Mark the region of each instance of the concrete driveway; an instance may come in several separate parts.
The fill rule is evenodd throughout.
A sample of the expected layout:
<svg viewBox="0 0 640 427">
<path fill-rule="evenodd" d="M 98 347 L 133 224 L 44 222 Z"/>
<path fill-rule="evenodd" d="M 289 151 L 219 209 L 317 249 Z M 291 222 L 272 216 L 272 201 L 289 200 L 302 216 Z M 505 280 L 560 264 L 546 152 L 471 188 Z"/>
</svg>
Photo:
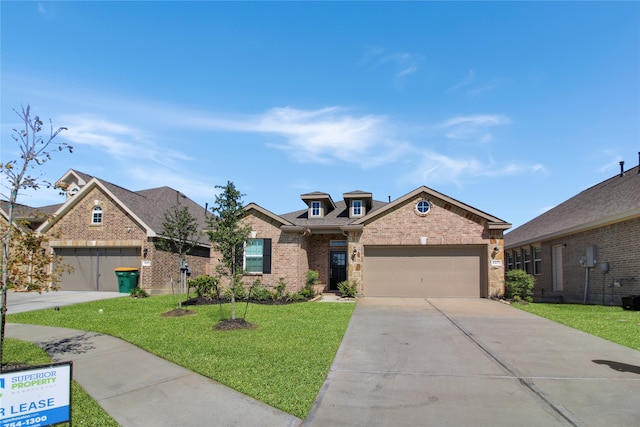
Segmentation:
<svg viewBox="0 0 640 427">
<path fill-rule="evenodd" d="M 359 301 L 340 349 L 311 412 L 302 426 L 609 426 L 640 425 L 640 353 L 491 300 L 481 299 L 398 299 L 369 297 Z"/>
</svg>

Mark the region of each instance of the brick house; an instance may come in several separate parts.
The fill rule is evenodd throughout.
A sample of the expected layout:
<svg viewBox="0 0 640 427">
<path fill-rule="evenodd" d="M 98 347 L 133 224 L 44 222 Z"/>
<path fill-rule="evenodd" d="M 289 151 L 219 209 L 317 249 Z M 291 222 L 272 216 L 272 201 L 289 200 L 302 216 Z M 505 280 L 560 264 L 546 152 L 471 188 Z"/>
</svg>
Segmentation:
<svg viewBox="0 0 640 427">
<path fill-rule="evenodd" d="M 622 161 L 620 174 L 589 188 L 505 235 L 505 245 L 508 269 L 523 269 L 535 276 L 534 299 L 541 301 L 561 301 L 578 303 L 621 305 L 621 297 L 633 294 L 640 294 L 640 251 L 637 246 L 640 239 L 640 174 L 637 166 L 624 173 Z"/>
<path fill-rule="evenodd" d="M 66 192 L 66 202 L 45 208 L 53 213 L 50 220 L 44 222 L 37 228 L 38 232 L 50 235 L 50 250 L 63 257 L 64 262 L 74 267 L 74 272 L 63 277 L 59 287 L 64 290 L 118 291 L 118 282 L 113 269 L 120 267 L 139 268 L 139 287 L 155 293 L 170 293 L 172 283 L 176 284 L 179 273 L 179 260 L 177 254 L 160 248 L 157 243 L 162 239 L 164 213 L 179 203 L 183 206 L 187 206 L 191 215 L 198 220 L 200 229 L 204 229 L 205 208 L 200 206 L 180 192 L 168 187 L 163 187 L 139 191 L 131 191 L 111 183 L 75 170 L 70 170 L 57 182 Z M 204 235 L 196 247 L 187 256 L 187 262 L 194 275 L 208 273 L 210 244 Z"/>
<path fill-rule="evenodd" d="M 347 279 L 356 281 L 360 294 L 368 296 L 441 297 L 491 297 L 502 295 L 504 290 L 503 233 L 511 224 L 433 190 L 423 186 L 393 201 L 385 202 L 374 200 L 371 193 L 362 191 L 343 193 L 341 201 L 334 201 L 328 193 L 314 192 L 301 195 L 306 208 L 293 212 L 277 215 L 252 202 L 246 206 L 244 221 L 252 226 L 252 237 L 247 241 L 244 257 L 247 284 L 259 278 L 266 286 L 274 286 L 282 277 L 292 291 L 303 287 L 308 269 L 318 270 L 324 291 L 336 291 L 339 282 Z M 212 266 L 218 262 L 216 255 L 212 252 Z"/>
</svg>

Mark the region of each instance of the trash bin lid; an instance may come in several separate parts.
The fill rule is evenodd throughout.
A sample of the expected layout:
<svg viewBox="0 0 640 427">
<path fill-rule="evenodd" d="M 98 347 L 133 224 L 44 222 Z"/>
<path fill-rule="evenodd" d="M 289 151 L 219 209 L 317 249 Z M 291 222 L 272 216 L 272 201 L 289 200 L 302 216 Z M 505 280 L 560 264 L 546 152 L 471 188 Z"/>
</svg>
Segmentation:
<svg viewBox="0 0 640 427">
<path fill-rule="evenodd" d="M 114 271 L 119 272 L 131 272 L 140 270 L 138 268 L 122 267 L 118 267 L 117 269 L 116 267 Z"/>
</svg>

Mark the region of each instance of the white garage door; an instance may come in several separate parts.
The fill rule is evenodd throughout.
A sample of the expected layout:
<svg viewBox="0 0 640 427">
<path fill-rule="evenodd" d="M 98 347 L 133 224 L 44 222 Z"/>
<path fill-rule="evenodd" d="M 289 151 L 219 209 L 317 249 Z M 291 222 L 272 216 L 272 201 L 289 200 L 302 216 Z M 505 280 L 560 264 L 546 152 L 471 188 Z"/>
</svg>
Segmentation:
<svg viewBox="0 0 640 427">
<path fill-rule="evenodd" d="M 461 247 L 365 247 L 365 256 L 363 276 L 364 282 L 363 293 L 367 296 L 428 297 L 482 297 L 481 263 L 483 247 L 473 246 L 463 246 Z"/>
<path fill-rule="evenodd" d="M 117 267 L 127 267 L 140 268 L 140 248 L 134 247 L 124 247 L 122 248 L 55 248 L 55 253 L 63 257 L 62 263 L 70 265 L 75 269 L 72 273 L 63 275 L 60 282 L 60 290 L 99 291 L 118 292 L 118 281 L 114 271 Z"/>
</svg>

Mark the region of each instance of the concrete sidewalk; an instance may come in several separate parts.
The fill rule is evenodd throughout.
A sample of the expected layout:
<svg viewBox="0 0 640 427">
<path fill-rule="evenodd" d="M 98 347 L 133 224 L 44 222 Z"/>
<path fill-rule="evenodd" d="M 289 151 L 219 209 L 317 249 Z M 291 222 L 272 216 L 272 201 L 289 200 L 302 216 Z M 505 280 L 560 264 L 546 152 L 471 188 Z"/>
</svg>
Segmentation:
<svg viewBox="0 0 640 427">
<path fill-rule="evenodd" d="M 174 426 L 298 426 L 302 420 L 246 396 L 207 378 L 148 353 L 129 343 L 107 335 L 70 329 L 20 324 L 7 324 L 7 336 L 36 343 L 42 347 L 57 361 L 73 361 L 73 378 L 123 427 Z"/>
<path fill-rule="evenodd" d="M 302 426 L 416 426 L 420 425 L 451 426 L 532 426 L 628 426 L 640 424 L 640 352 L 627 348 L 496 302 L 484 299 L 445 299 L 369 298 L 359 300 L 343 341 L 313 408 Z"/>
</svg>

